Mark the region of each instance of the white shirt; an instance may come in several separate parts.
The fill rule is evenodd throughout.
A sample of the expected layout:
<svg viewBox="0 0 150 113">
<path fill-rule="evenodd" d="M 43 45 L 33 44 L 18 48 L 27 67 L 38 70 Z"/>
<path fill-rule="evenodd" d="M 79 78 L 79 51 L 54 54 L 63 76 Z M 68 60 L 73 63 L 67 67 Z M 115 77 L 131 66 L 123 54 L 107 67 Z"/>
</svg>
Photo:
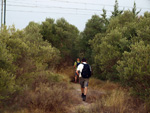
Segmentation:
<svg viewBox="0 0 150 113">
<path fill-rule="evenodd" d="M 85 62 L 84 61 L 82 65 L 82 63 L 78 65 L 77 70 L 78 72 L 79 70 L 79 77 L 83 77 L 82 76 L 81 74 L 84 66 L 83 64 L 88 64 Z M 91 71 L 91 66 L 90 69 Z"/>
</svg>

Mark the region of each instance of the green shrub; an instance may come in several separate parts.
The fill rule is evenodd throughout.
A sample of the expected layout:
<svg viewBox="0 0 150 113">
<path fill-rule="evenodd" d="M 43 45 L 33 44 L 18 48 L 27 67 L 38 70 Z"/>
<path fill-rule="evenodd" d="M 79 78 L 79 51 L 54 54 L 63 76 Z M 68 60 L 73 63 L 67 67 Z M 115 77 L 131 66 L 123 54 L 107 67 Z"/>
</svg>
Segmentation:
<svg viewBox="0 0 150 113">
<path fill-rule="evenodd" d="M 138 42 L 140 43 L 136 43 L 132 45 L 131 46 L 131 52 L 125 52 L 123 53 L 123 57 L 118 63 L 117 69 L 119 73 L 119 78 L 120 76 L 121 82 L 125 85 L 130 86 L 132 89 L 132 93 L 139 96 L 143 99 L 147 101 L 147 100 L 150 101 L 150 96 L 149 98 L 150 90 L 150 81 L 149 83 L 150 77 L 150 45 L 145 45 L 143 41 Z"/>
<path fill-rule="evenodd" d="M 150 35 L 150 13 L 146 12 L 143 17 L 139 17 L 139 18 L 136 29 L 137 29 L 137 36 L 135 37 L 133 37 L 132 41 L 134 42 L 138 42 L 142 40 L 143 41 L 145 42 L 143 43 L 150 44 L 150 37 L 149 39 Z"/>
<path fill-rule="evenodd" d="M 69 60 L 73 58 L 76 58 L 76 54 L 73 52 L 76 52 L 76 41 L 78 37 L 79 32 L 77 28 L 73 25 L 69 24 L 64 18 L 59 19 L 55 22 L 53 19 L 47 18 L 40 26 L 40 31 L 42 35 L 42 38 L 52 44 L 52 46 L 57 48 L 60 52 L 61 53 L 60 56 L 64 59 L 62 59 L 64 62 L 69 59 Z"/>
<path fill-rule="evenodd" d="M 59 50 L 51 46 L 51 44 L 47 42 L 42 39 L 42 35 L 39 32 L 40 30 L 38 25 L 34 23 L 30 23 L 24 30 L 16 30 L 14 26 L 11 27 L 7 29 L 7 27 L 3 26 L 5 27 L 1 30 L 0 37 L 0 101 L 1 105 L 7 104 L 7 106 L 14 102 L 15 104 L 15 99 L 19 97 L 21 91 L 24 92 L 24 90 L 29 89 L 32 87 L 32 83 L 34 82 L 34 79 L 41 75 L 37 74 L 36 76 L 36 73 L 47 70 L 48 65 L 51 70 L 59 61 L 59 56 L 60 58 Z M 60 79 L 54 76 L 54 80 L 59 80 Z"/>
<path fill-rule="evenodd" d="M 39 62 L 48 64 L 48 66 L 52 68 L 54 66 L 58 63 L 59 63 L 60 55 L 60 51 L 57 49 L 51 46 L 51 43 L 49 43 L 46 41 L 44 41 L 40 32 L 40 27 L 37 23 L 31 22 L 30 22 L 28 26 L 25 28 L 25 32 L 26 36 L 24 38 L 25 43 L 29 46 L 30 50 L 29 51 L 30 55 L 29 56 L 35 60 Z"/>
<path fill-rule="evenodd" d="M 2 69 L 0 69 L 0 104 L 5 100 L 9 99 L 10 97 L 8 96 L 10 96 L 14 93 L 16 89 L 15 80 L 15 76 L 14 75 L 9 73 Z"/>
<path fill-rule="evenodd" d="M 114 80 L 118 80 L 119 78 L 117 75 L 117 69 L 116 71 L 117 61 L 122 57 L 122 53 L 125 51 L 130 51 L 129 47 L 131 42 L 131 38 L 135 36 L 136 36 L 136 27 L 137 17 L 136 19 L 132 12 L 128 11 L 125 11 L 124 13 L 118 16 L 111 19 L 109 25 L 108 25 L 106 33 L 98 33 L 92 41 L 90 41 L 91 45 L 92 45 L 94 62 L 96 70 L 99 70 L 98 77 L 98 78 Z"/>
<path fill-rule="evenodd" d="M 15 91 L 15 66 L 11 63 L 13 62 L 13 58 L 12 56 L 6 48 L 6 46 L 0 39 L 0 103 L 2 103 L 2 101 L 9 98 L 9 95 L 13 94 Z"/>
</svg>

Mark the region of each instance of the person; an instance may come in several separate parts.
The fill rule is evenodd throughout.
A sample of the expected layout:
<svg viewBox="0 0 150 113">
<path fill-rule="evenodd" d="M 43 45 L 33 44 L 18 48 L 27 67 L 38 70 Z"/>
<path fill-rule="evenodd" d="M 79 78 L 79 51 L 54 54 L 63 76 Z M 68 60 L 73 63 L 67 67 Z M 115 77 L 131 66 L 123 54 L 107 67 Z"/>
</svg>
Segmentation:
<svg viewBox="0 0 150 113">
<path fill-rule="evenodd" d="M 79 64 L 80 64 L 80 60 L 81 59 L 77 58 L 77 61 L 74 62 L 75 74 L 75 83 L 77 83 L 77 75 L 76 70 Z"/>
<path fill-rule="evenodd" d="M 86 99 L 87 91 L 88 89 L 89 79 L 91 76 L 91 68 L 89 64 L 87 64 L 87 62 L 85 58 L 84 59 L 83 57 L 81 65 L 80 63 L 79 66 L 78 65 L 76 72 L 78 76 L 79 74 L 81 89 L 81 94 L 82 92 L 81 96 L 84 102 Z"/>
</svg>

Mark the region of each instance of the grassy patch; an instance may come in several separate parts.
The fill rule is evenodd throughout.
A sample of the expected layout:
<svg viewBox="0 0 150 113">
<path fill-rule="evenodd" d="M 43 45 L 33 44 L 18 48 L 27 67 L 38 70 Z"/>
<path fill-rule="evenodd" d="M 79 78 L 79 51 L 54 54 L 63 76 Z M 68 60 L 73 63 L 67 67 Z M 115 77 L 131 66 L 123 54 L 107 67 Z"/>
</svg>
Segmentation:
<svg viewBox="0 0 150 113">
<path fill-rule="evenodd" d="M 80 107 L 77 109 L 77 113 L 147 113 L 145 105 L 145 103 L 144 103 L 138 99 L 135 98 L 130 96 L 130 95 L 126 89 L 124 89 L 118 85 L 118 84 L 107 81 L 107 82 L 102 81 L 97 79 L 92 78 L 90 79 L 90 83 L 89 85 L 91 89 L 95 89 L 90 91 L 89 90 L 88 98 L 91 103 L 92 101 L 92 103 L 89 108 L 84 107 Z"/>
<path fill-rule="evenodd" d="M 32 81 L 30 81 L 30 85 L 26 84 L 25 83 L 21 93 L 15 96 L 15 99 L 13 100 L 11 105 L 9 105 L 9 108 L 6 108 L 2 111 L 4 111 L 7 113 L 32 113 L 30 112 L 37 113 L 45 113 L 50 112 L 59 113 L 62 111 L 66 112 L 66 107 L 70 106 L 73 103 L 74 99 L 72 94 L 68 87 L 69 80 L 68 79 L 65 75 L 56 73 L 54 73 L 47 71 L 42 71 L 40 72 L 34 73 L 34 77 Z"/>
</svg>

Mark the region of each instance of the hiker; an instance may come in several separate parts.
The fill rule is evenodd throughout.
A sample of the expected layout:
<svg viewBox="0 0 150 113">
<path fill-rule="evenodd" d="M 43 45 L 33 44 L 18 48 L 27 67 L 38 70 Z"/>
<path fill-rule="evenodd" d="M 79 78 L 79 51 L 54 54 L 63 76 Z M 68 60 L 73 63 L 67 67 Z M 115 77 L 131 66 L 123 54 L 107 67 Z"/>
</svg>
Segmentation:
<svg viewBox="0 0 150 113">
<path fill-rule="evenodd" d="M 88 65 L 85 58 L 83 58 L 82 61 L 82 63 L 78 66 L 76 72 L 78 76 L 79 74 L 81 89 L 81 94 L 82 92 L 81 96 L 84 102 L 86 99 L 87 91 L 89 80 L 89 79 L 91 76 L 91 68 L 89 64 Z"/>
<path fill-rule="evenodd" d="M 77 83 L 77 75 L 76 70 L 79 64 L 80 64 L 80 60 L 81 59 L 77 58 L 77 61 L 74 62 L 75 74 L 75 83 Z"/>
</svg>

